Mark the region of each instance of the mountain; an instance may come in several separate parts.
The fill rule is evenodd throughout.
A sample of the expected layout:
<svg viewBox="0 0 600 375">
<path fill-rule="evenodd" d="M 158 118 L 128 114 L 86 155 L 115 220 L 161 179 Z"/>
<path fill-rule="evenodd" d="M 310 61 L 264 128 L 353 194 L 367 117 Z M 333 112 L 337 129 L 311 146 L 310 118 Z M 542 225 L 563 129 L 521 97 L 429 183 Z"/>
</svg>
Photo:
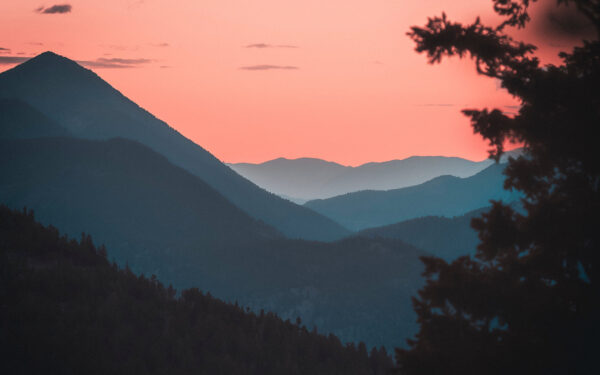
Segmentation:
<svg viewBox="0 0 600 375">
<path fill-rule="evenodd" d="M 3 177 L 0 187 L 0 202 L 15 208 L 26 206 L 35 210 L 41 222 L 56 226 L 69 235 L 76 236 L 85 231 L 92 232 L 115 251 L 113 255 L 120 263 L 145 264 L 145 272 L 178 253 L 195 250 L 199 252 L 219 247 L 238 246 L 248 241 L 281 237 L 276 230 L 250 217 L 199 178 L 169 162 L 165 157 L 134 141 L 122 139 L 104 141 L 67 138 L 41 138 L 25 140 L 0 140 L 0 171 Z"/>
<path fill-rule="evenodd" d="M 89 140 L 70 138 L 40 138 L 36 139 L 0 140 L 0 202 L 14 209 L 31 208 L 43 224 L 51 224 L 70 236 L 78 236 L 84 231 L 108 247 L 108 257 L 136 273 L 155 274 L 162 280 L 179 288 L 199 287 L 226 301 L 238 301 L 258 311 L 265 308 L 291 320 L 300 316 L 308 327 L 317 326 L 320 332 L 333 332 L 343 340 L 392 347 L 402 345 L 417 329 L 411 298 L 423 284 L 420 257 L 428 253 L 397 240 L 362 238 L 350 238 L 330 243 L 287 239 L 267 225 L 250 217 L 201 180 L 144 145 L 127 139 Z"/>
<path fill-rule="evenodd" d="M 351 168 L 335 163 L 313 158 L 289 159 L 279 158 L 259 164 L 243 163 L 228 164 L 234 171 L 268 191 L 290 200 L 304 203 L 308 200 L 327 196 L 327 183 L 333 181 L 347 172 Z"/>
<path fill-rule="evenodd" d="M 471 226 L 471 219 L 480 217 L 485 213 L 489 211 L 490 207 L 484 207 L 459 216 L 451 217 L 431 216 L 421 217 L 381 227 L 370 228 L 360 231 L 357 235 L 373 238 L 385 238 L 401 240 L 406 243 L 427 251 L 433 255 L 451 261 L 463 255 L 475 255 L 477 246 L 480 242 L 478 234 Z M 513 201 L 510 205 L 517 213 L 526 214 L 521 201 Z"/>
<path fill-rule="evenodd" d="M 385 226 L 366 229 L 358 233 L 363 236 L 398 239 L 429 252 L 433 255 L 451 261 L 462 255 L 474 255 L 479 242 L 478 233 L 469 225 L 472 219 L 480 216 L 489 210 L 489 206 L 472 211 L 460 216 L 451 217 L 429 216 L 417 218 Z"/>
<path fill-rule="evenodd" d="M 285 198 L 298 202 L 303 202 L 316 199 L 324 199 L 348 193 L 366 190 L 388 190 L 417 185 L 443 175 L 450 175 L 463 178 L 471 176 L 490 166 L 494 162 L 490 159 L 476 162 L 456 157 L 424 156 L 414 156 L 409 158 L 378 163 L 368 163 L 356 167 L 344 166 L 339 164 L 318 159 L 310 158 L 289 159 L 279 158 L 259 164 L 243 163 L 227 164 L 235 171 L 264 189 Z M 508 151 L 502 159 L 520 154 L 519 150 Z"/>
<path fill-rule="evenodd" d="M 337 337 L 311 332 L 299 322 L 284 321 L 272 313 L 254 313 L 236 305 L 225 303 L 195 288 L 181 291 L 178 297 L 174 288 L 164 286 L 154 277 L 135 276 L 129 269 L 120 269 L 106 259 L 105 248 L 95 246 L 89 236 L 82 236 L 79 242 L 60 235 L 54 227 L 46 228 L 35 222 L 32 212 L 14 212 L 0 205 L 0 333 L 0 373 L 34 374 L 38 373 L 77 374 L 328 374 L 384 375 L 394 364 L 384 349 L 367 351 L 365 344 L 343 345 Z"/>
<path fill-rule="evenodd" d="M 209 153 L 128 99 L 91 71 L 82 67 L 75 62 L 50 52 L 46 52 L 14 68 L 0 74 L 0 98 L 18 99 L 31 105 L 48 118 L 66 128 L 72 136 L 87 139 L 103 140 L 118 137 L 134 140 L 147 146 L 165 156 L 172 163 L 187 170 L 202 179 L 247 213 L 275 227 L 288 237 L 322 240 L 334 240 L 347 235 L 348 231 L 336 223 L 304 207 L 299 206 L 267 192 L 235 173 Z"/>
<path fill-rule="evenodd" d="M 306 206 L 332 219 L 353 230 L 360 230 L 372 227 L 387 225 L 414 218 L 433 215 L 450 217 L 464 214 L 469 211 L 488 206 L 490 200 L 500 200 L 511 202 L 520 198 L 520 193 L 503 190 L 504 177 L 503 172 L 505 164 L 494 164 L 469 178 L 460 178 L 452 176 L 440 176 L 420 185 L 386 191 L 362 191 L 343 195 L 323 200 L 315 200 L 307 202 Z"/>
<path fill-rule="evenodd" d="M 63 127 L 34 108 L 27 103 L 17 99 L 0 99 L 0 139 L 15 139 L 45 137 L 68 136 L 69 132 Z"/>
</svg>

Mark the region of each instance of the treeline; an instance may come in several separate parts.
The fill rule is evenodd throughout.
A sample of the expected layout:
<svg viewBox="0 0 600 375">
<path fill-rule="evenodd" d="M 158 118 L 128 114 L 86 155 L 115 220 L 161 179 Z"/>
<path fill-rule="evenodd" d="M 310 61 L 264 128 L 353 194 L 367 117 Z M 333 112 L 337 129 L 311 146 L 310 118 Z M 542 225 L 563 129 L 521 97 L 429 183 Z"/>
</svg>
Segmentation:
<svg viewBox="0 0 600 375">
<path fill-rule="evenodd" d="M 178 296 L 173 287 L 165 287 L 154 277 L 137 276 L 127 268 L 122 269 L 107 260 L 105 247 L 95 247 L 89 235 L 82 235 L 80 242 L 60 235 L 56 228 L 43 226 L 36 222 L 31 211 L 18 212 L 0 205 L 0 373 L 126 374 L 384 374 L 394 364 L 383 348 L 368 353 L 365 345 L 343 344 L 333 335 L 326 336 L 309 330 L 298 322 L 284 321 L 271 313 L 254 313 L 239 306 L 225 303 L 194 288 L 182 291 Z"/>
</svg>

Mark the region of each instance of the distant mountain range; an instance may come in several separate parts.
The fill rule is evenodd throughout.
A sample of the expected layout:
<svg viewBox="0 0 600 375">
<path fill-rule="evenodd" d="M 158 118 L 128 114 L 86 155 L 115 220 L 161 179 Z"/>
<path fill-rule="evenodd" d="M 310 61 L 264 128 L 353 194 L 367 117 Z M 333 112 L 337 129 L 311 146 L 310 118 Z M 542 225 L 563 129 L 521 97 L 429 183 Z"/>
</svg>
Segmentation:
<svg viewBox="0 0 600 375">
<path fill-rule="evenodd" d="M 134 140 L 162 154 L 172 163 L 199 177 L 226 197 L 230 201 L 253 217 L 273 226 L 288 237 L 318 240 L 335 240 L 347 235 L 348 231 L 336 223 L 304 207 L 299 206 L 265 191 L 231 170 L 212 155 L 128 99 L 91 71 L 82 67 L 73 61 L 50 52 L 46 52 L 14 68 L 0 74 L 0 99 L 18 99 L 33 107 L 49 120 L 63 127 L 74 137 L 101 140 L 117 137 Z"/>
<path fill-rule="evenodd" d="M 259 164 L 243 163 L 237 163 L 227 164 L 235 171 L 264 189 L 287 199 L 300 203 L 316 199 L 324 199 L 353 192 L 364 190 L 385 190 L 396 189 L 420 184 L 442 175 L 450 175 L 463 178 L 471 176 L 490 166 L 494 162 L 489 159 L 477 162 L 457 157 L 427 156 L 415 156 L 405 159 L 377 163 L 373 162 L 354 167 L 347 166 L 314 158 L 287 159 L 279 158 Z M 507 157 L 518 155 L 521 150 L 513 150 L 503 155 L 504 162 Z"/>
<path fill-rule="evenodd" d="M 519 195 L 502 190 L 502 165 L 494 165 L 468 178 L 441 176 L 416 186 L 386 191 L 365 191 L 307 203 L 308 208 L 299 206 L 267 192 L 235 173 L 199 146 L 190 141 L 117 92 L 95 74 L 62 57 L 47 52 L 0 75 L 0 203 L 14 209 L 31 208 L 42 223 L 51 224 L 71 237 L 90 232 L 98 243 L 108 245 L 108 257 L 138 273 L 153 274 L 177 287 L 198 287 L 228 301 L 237 301 L 254 309 L 274 311 L 286 320 L 300 316 L 307 327 L 317 326 L 320 332 L 334 332 L 344 341 L 364 341 L 369 345 L 401 346 L 417 329 L 411 298 L 423 284 L 421 256 L 456 250 L 439 248 L 445 239 L 418 241 L 433 230 L 444 231 L 434 222 L 415 229 L 389 228 L 353 235 L 335 220 L 357 230 L 429 215 L 455 216 L 488 205 L 488 199 L 515 199 Z M 332 241 L 328 242 L 309 241 L 305 238 Z M 421 234 L 409 237 L 412 230 Z"/>
<path fill-rule="evenodd" d="M 264 192 L 221 164 L 193 173 L 140 141 L 125 137 L 114 138 L 109 135 L 82 137 L 81 133 L 119 130 L 116 124 L 132 116 L 132 131 L 124 121 L 120 123 L 124 133 L 145 137 L 165 147 L 172 141 L 172 147 L 192 151 L 193 158 L 205 152 L 155 120 L 141 121 L 152 117 L 118 95 L 104 95 L 101 89 L 97 104 L 82 82 L 61 80 L 66 76 L 85 81 L 91 72 L 84 70 L 81 75 L 63 74 L 64 59 L 50 53 L 33 60 L 35 69 L 18 67 L 0 75 L 0 92 L 13 97 L 4 101 L 0 147 L 0 202 L 16 209 L 31 208 L 43 224 L 52 224 L 64 233 L 79 237 L 82 231 L 92 234 L 97 243 L 108 245 L 108 258 L 138 273 L 153 274 L 176 287 L 198 287 L 228 301 L 237 301 L 258 311 L 262 309 L 273 311 L 285 319 L 294 319 L 299 316 L 308 327 L 317 326 L 320 332 L 337 334 L 343 341 L 364 341 L 369 345 L 401 346 L 417 330 L 415 316 L 410 300 L 423 283 L 420 257 L 428 253 L 398 240 L 360 237 L 328 242 L 318 242 L 286 238 L 282 231 L 240 209 L 214 186 L 204 182 L 202 171 L 228 171 L 233 181 L 241 181 L 275 202 L 284 202 L 283 207 L 297 207 L 279 214 L 305 212 L 316 221 L 306 228 L 324 223 L 323 232 L 349 233 L 329 219 Z M 56 114 L 49 105 L 42 110 L 23 98 L 30 98 L 43 104 L 57 97 L 73 100 L 73 109 L 66 103 L 56 102 Z M 106 86 L 109 93 L 115 91 L 97 78 L 93 85 Z M 16 69 L 21 81 L 11 75 Z M 166 137 L 168 142 L 162 144 L 159 137 Z M 36 79 L 40 80 L 39 89 L 35 85 Z"/>
<path fill-rule="evenodd" d="M 451 217 L 464 214 L 469 211 L 488 206 L 490 200 L 502 200 L 506 202 L 513 202 L 521 197 L 520 193 L 509 191 L 503 189 L 503 182 L 505 178 L 503 171 L 506 164 L 493 164 L 482 171 L 468 178 L 462 178 L 451 176 L 441 176 L 419 185 L 399 189 L 384 191 L 361 191 L 327 199 L 309 201 L 305 205 L 353 230 L 359 230 L 392 224 L 414 218 L 434 215 L 439 216 Z"/>
</svg>

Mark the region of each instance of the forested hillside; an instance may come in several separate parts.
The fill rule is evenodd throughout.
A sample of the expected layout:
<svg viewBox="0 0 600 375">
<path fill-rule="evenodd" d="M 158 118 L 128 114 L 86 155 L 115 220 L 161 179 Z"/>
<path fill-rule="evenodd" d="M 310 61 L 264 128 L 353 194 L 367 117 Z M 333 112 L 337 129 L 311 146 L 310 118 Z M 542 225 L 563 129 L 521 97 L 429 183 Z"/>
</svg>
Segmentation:
<svg viewBox="0 0 600 375">
<path fill-rule="evenodd" d="M 393 363 L 384 350 L 372 350 L 370 356 L 364 344 L 344 345 L 333 335 L 325 336 L 311 331 L 300 324 L 282 320 L 271 313 L 253 313 L 239 306 L 225 303 L 195 288 L 182 291 L 178 296 L 173 287 L 165 287 L 154 277 L 135 276 L 128 268 L 122 269 L 107 260 L 105 247 L 96 247 L 88 235 L 83 235 L 79 242 L 60 235 L 54 227 L 44 227 L 36 222 L 31 211 L 16 212 L 0 205 L 0 342 L 0 372 L 6 374 L 191 374 L 384 374 Z"/>
</svg>

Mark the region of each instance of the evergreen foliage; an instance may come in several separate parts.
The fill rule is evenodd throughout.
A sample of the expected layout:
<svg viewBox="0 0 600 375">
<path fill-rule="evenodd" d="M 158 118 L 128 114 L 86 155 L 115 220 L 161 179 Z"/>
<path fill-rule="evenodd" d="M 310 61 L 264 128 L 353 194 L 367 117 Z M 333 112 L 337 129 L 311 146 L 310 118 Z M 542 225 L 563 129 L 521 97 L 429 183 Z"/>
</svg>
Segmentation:
<svg viewBox="0 0 600 375">
<path fill-rule="evenodd" d="M 281 319 L 271 313 L 253 313 L 240 306 L 225 303 L 194 288 L 181 291 L 179 297 L 171 286 L 165 287 L 154 277 L 137 276 L 127 268 L 123 269 L 107 261 L 104 247 L 95 247 L 89 235 L 82 234 L 79 242 L 63 236 L 53 227 L 44 227 L 36 222 L 31 211 L 18 212 L 0 205 L 0 374 L 32 374 L 49 373 L 74 374 L 384 374 L 393 364 L 383 348 L 373 349 L 369 355 L 364 343 L 343 345 L 337 337 L 309 332 L 299 319 L 295 324 Z"/>
<path fill-rule="evenodd" d="M 598 226 L 600 174 L 594 132 L 600 123 L 600 42 L 586 41 L 570 53 L 561 53 L 562 65 L 541 66 L 537 58 L 533 56 L 534 46 L 515 41 L 506 34 L 509 27 L 524 27 L 529 19 L 528 12 L 529 0 L 494 0 L 494 10 L 506 20 L 497 27 L 484 26 L 479 20 L 469 26 L 451 22 L 444 16 L 430 19 L 425 28 L 413 27 L 409 35 L 417 42 L 417 52 L 426 52 L 432 64 L 438 62 L 445 56 L 469 56 L 475 60 L 478 72 L 501 82 L 503 88 L 522 102 L 518 114 L 511 116 L 497 109 L 465 110 L 475 130 L 491 143 L 493 157 L 500 157 L 507 140 L 523 143 L 526 155 L 509 162 L 506 172 L 505 187 L 523 192 L 524 215 L 496 201 L 488 213 L 473 221 L 481 242 L 475 258 L 463 257 L 449 264 L 438 258 L 424 258 L 428 282 L 414 301 L 421 328 L 409 350 L 396 350 L 401 374 L 585 374 L 600 373 L 596 353 L 600 321 L 598 279 L 599 237 Z M 575 6 L 600 33 L 600 3 L 596 0 L 559 0 L 558 4 Z"/>
</svg>

